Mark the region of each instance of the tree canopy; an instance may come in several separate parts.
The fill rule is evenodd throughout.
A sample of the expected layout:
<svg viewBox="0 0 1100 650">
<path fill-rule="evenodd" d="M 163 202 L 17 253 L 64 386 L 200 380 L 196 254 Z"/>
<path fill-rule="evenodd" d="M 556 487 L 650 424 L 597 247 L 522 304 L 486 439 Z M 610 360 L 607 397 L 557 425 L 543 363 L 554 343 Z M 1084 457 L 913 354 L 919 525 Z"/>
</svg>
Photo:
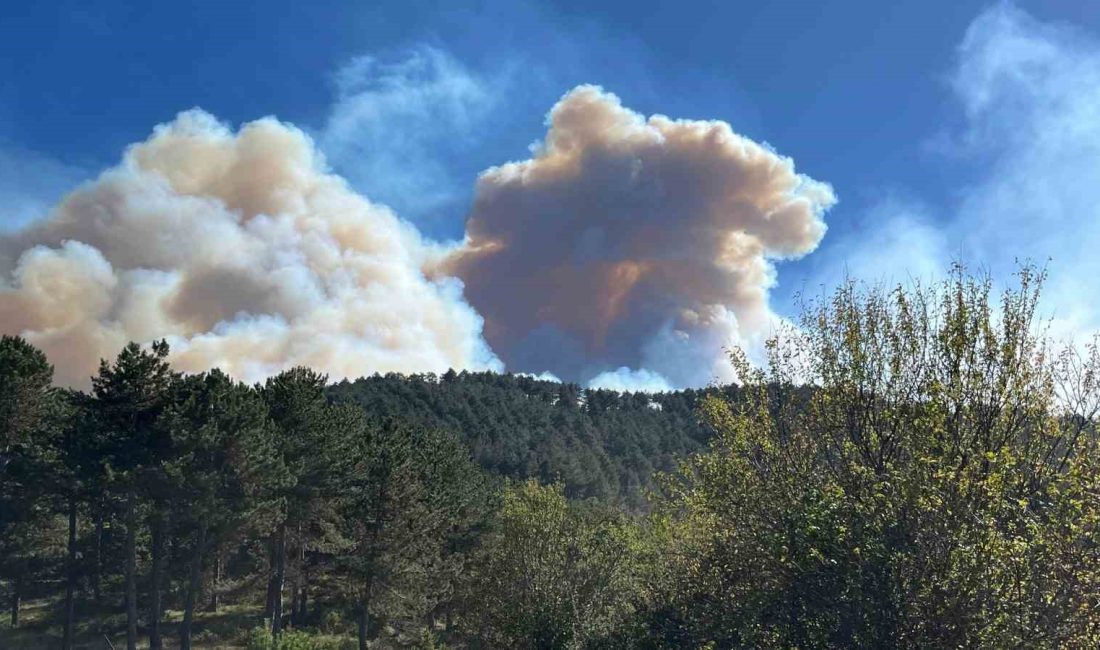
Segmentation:
<svg viewBox="0 0 1100 650">
<path fill-rule="evenodd" d="M 802 318 L 766 342 L 764 363 L 754 365 L 740 349 L 729 353 L 740 385 L 658 394 L 623 394 L 493 372 L 376 376 L 334 385 L 309 368 L 292 368 L 252 387 L 215 370 L 186 377 L 170 369 L 167 344 L 129 345 L 101 366 L 89 395 L 54 389 L 46 356 L 18 336 L 0 339 L 0 581 L 12 612 L 0 644 L 73 647 L 102 637 L 159 648 L 173 634 L 181 647 L 317 648 L 336 647 L 605 648 L 1096 647 L 1100 641 L 1100 350 L 1095 343 L 1056 346 L 1037 315 L 1042 276 L 1023 267 L 1016 286 L 996 296 L 989 281 L 957 269 L 940 285 L 887 288 L 849 284 L 805 306 Z"/>
</svg>

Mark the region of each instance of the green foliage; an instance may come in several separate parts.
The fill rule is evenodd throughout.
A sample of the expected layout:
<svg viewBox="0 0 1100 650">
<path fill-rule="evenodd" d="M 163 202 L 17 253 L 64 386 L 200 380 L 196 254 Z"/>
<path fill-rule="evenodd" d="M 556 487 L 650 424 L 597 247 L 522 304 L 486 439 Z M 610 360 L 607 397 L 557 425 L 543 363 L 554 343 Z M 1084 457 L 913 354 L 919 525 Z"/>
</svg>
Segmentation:
<svg viewBox="0 0 1100 650">
<path fill-rule="evenodd" d="M 154 490 L 160 486 L 155 475 L 160 460 L 170 444 L 167 432 L 157 423 L 165 409 L 172 403 L 177 377 L 167 363 L 168 345 L 162 341 L 154 344 L 148 352 L 135 343 L 128 344 L 113 362 L 101 361 L 99 372 L 92 380 L 96 422 L 99 428 L 96 453 L 100 456 L 103 471 L 109 480 L 122 481 L 134 486 L 141 482 L 143 488 Z M 154 483 L 148 483 L 145 479 L 153 479 Z"/>
<path fill-rule="evenodd" d="M 302 630 L 287 630 L 274 638 L 269 625 L 254 627 L 246 635 L 244 641 L 246 650 L 345 650 L 351 646 L 350 642 L 307 632 Z"/>
<path fill-rule="evenodd" d="M 1096 418 L 1100 361 L 1095 346 L 1056 353 L 1036 332 L 1034 313 L 1040 279 L 1024 268 L 1019 286 L 993 305 L 988 281 L 968 279 L 959 269 L 949 282 L 931 289 L 859 291 L 852 284 L 807 311 L 800 328 L 770 342 L 768 366 L 760 371 L 735 358 L 747 386 L 742 403 L 708 400 L 703 416 L 717 434 L 708 452 L 689 460 L 669 482 L 670 500 L 664 505 L 678 529 L 668 555 L 677 567 L 650 606 L 654 633 L 679 630 L 692 645 L 775 647 L 929 646 L 943 647 L 1092 647 L 1100 640 L 1100 546 Z"/>
<path fill-rule="evenodd" d="M 468 636 L 490 647 L 579 648 L 610 634 L 628 615 L 637 577 L 638 532 L 634 523 L 622 514 L 594 504 L 576 504 L 568 502 L 560 485 L 545 486 L 529 481 L 506 488 L 496 523 L 484 542 L 467 595 L 468 617 L 461 622 Z"/>
<path fill-rule="evenodd" d="M 742 387 L 647 396 L 598 391 L 517 376 L 482 373 L 377 377 L 328 387 L 324 375 L 294 368 L 250 388 L 217 371 L 182 377 L 168 368 L 166 345 L 128 346 L 94 378 L 92 396 L 50 388 L 50 366 L 39 351 L 15 336 L 0 339 L 0 568 L 15 613 L 22 599 L 42 598 L 27 621 L 56 618 L 58 593 L 65 585 L 96 622 L 69 630 L 68 638 L 124 628 L 136 647 L 139 602 L 145 620 L 178 629 L 181 648 L 201 638 L 214 645 L 263 613 L 272 624 L 245 633 L 248 648 L 424 647 L 541 648 L 1098 647 L 1100 641 L 1100 352 L 1096 345 L 1062 349 L 1050 345 L 1034 315 L 1042 278 L 1025 267 L 1016 288 L 995 299 L 988 280 L 969 278 L 960 268 L 942 285 L 888 291 L 851 284 L 806 308 L 802 321 L 769 341 L 763 368 L 732 354 Z M 184 615 L 159 616 L 164 605 Z M 641 493 L 656 488 L 647 507 Z"/>
<path fill-rule="evenodd" d="M 10 462 L 10 454 L 23 447 L 34 444 L 36 435 L 41 433 L 50 414 L 51 386 L 53 369 L 42 352 L 19 337 L 4 335 L 0 340 L 0 455 L 0 462 Z"/>
<path fill-rule="evenodd" d="M 343 617 L 339 611 L 334 610 L 330 610 L 325 612 L 320 621 L 320 630 L 326 633 L 331 634 L 338 632 L 343 631 L 345 625 Z"/>
<path fill-rule="evenodd" d="M 20 337 L 4 336 L 0 340 L 0 577 L 8 582 L 14 604 L 12 622 L 14 627 L 18 613 L 18 602 L 28 585 L 46 576 L 51 568 L 51 552 L 62 543 L 51 528 L 50 495 L 56 485 L 51 470 L 56 468 L 55 425 L 59 423 L 58 396 L 51 386 L 53 368 L 42 353 Z"/>
<path fill-rule="evenodd" d="M 234 527 L 236 519 L 251 515 L 254 509 L 264 504 L 262 491 L 277 480 L 279 469 L 275 455 L 275 440 L 266 405 L 256 392 L 244 385 L 235 382 L 222 372 L 216 370 L 181 379 L 178 388 L 178 397 L 167 409 L 158 424 L 169 432 L 172 453 L 164 460 L 164 471 L 172 483 L 172 497 L 192 519 L 214 529 Z"/>
<path fill-rule="evenodd" d="M 278 463 L 284 479 L 271 487 L 280 500 L 270 534 L 270 560 L 266 612 L 271 616 L 273 632 L 277 635 L 283 623 L 283 591 L 289 574 L 292 584 L 290 613 L 294 616 L 308 587 L 310 557 L 332 559 L 352 544 L 341 527 L 348 480 L 354 470 L 362 441 L 366 439 L 368 431 L 363 413 L 355 407 L 329 404 L 324 393 L 327 378 L 307 368 L 292 368 L 269 379 L 260 390 L 275 428 Z"/>
<path fill-rule="evenodd" d="M 357 434 L 353 451 L 355 461 L 346 479 L 342 496 L 344 531 L 348 544 L 337 560 L 346 578 L 344 592 L 367 625 L 362 634 L 372 637 L 378 633 L 381 622 L 400 632 L 416 630 L 435 608 L 452 596 L 463 568 L 461 552 L 469 546 L 469 537 L 485 517 L 491 496 L 486 479 L 469 458 L 469 453 L 454 436 L 388 421 L 383 426 L 366 426 Z"/>
<path fill-rule="evenodd" d="M 701 449 L 710 435 L 696 418 L 696 408 L 705 396 L 713 394 L 734 395 L 734 387 L 688 390 L 655 395 L 623 393 L 606 390 L 582 390 L 579 386 L 535 379 L 527 376 L 479 372 L 449 372 L 442 375 L 377 375 L 331 386 L 328 391 L 335 401 L 357 403 L 374 419 L 394 418 L 453 433 L 465 442 L 477 463 L 489 472 L 518 480 L 534 477 L 543 483 L 561 482 L 569 498 L 595 497 L 617 501 L 634 510 L 645 508 L 644 491 L 654 487 L 653 473 L 674 469 L 676 459 Z"/>
</svg>

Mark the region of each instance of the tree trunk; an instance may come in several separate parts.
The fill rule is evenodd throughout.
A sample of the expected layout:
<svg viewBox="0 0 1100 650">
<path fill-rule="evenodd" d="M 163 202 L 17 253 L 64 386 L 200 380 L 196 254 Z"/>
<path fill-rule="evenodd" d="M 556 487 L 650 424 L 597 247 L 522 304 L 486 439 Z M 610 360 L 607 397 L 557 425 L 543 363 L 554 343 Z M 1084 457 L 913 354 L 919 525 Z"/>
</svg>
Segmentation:
<svg viewBox="0 0 1100 650">
<path fill-rule="evenodd" d="M 191 650 L 191 640 L 195 603 L 200 594 L 201 586 L 203 553 L 206 543 L 206 526 L 200 526 L 198 533 L 195 548 L 191 563 L 189 581 L 185 599 L 184 616 L 180 631 L 180 650 Z"/>
<path fill-rule="evenodd" d="M 306 621 L 308 613 L 308 596 L 309 580 L 308 569 L 303 566 L 303 584 L 301 590 L 298 611 L 298 619 L 304 623 Z"/>
<path fill-rule="evenodd" d="M 373 587 L 375 572 L 373 566 L 373 551 L 372 553 L 371 564 L 365 579 L 359 602 L 359 616 L 358 627 L 359 649 L 364 650 L 367 648 L 367 641 L 371 631 L 369 628 L 370 618 L 369 608 L 373 592 Z M 373 528 L 377 532 L 380 528 L 377 524 Z"/>
<path fill-rule="evenodd" d="M 152 552 L 149 637 L 150 645 L 150 650 L 159 650 L 163 647 L 161 631 L 161 620 L 163 615 L 162 596 L 164 567 L 165 533 L 166 524 L 163 512 L 160 508 L 161 504 L 154 504 L 158 511 L 153 514 L 151 523 L 152 533 Z"/>
<path fill-rule="evenodd" d="M 125 571 L 126 589 L 125 598 L 127 625 L 127 650 L 137 650 L 137 596 L 136 573 L 136 538 L 135 489 L 130 487 L 127 494 L 126 511 L 127 532 L 126 537 L 126 564 Z"/>
<path fill-rule="evenodd" d="M 298 600 L 300 592 L 301 576 L 301 565 L 298 559 L 301 547 L 301 522 L 297 526 L 297 538 L 299 553 L 296 553 L 293 560 L 293 564 L 296 570 L 292 572 L 292 578 L 289 590 L 290 595 L 289 618 L 291 626 L 296 627 L 300 627 L 300 622 L 297 618 L 298 604 Z"/>
<path fill-rule="evenodd" d="M 10 627 L 14 629 L 19 626 L 19 620 L 21 601 L 21 587 L 20 580 L 17 576 L 11 583 L 11 590 L 12 588 L 10 607 Z"/>
<path fill-rule="evenodd" d="M 375 514 L 374 524 L 370 527 L 369 541 L 366 549 L 367 555 L 367 571 L 364 582 L 362 595 L 359 602 L 359 650 L 366 650 L 369 616 L 369 604 L 373 594 L 373 586 L 375 575 L 375 563 L 377 556 L 378 541 L 383 529 L 383 514 L 387 500 L 386 480 L 379 481 L 376 499 L 376 506 L 379 510 Z"/>
<path fill-rule="evenodd" d="M 68 506 L 68 532 L 66 564 L 65 618 L 63 636 L 63 650 L 72 650 L 74 639 L 75 608 L 76 564 L 77 518 L 77 502 L 74 494 L 70 494 Z"/>
<path fill-rule="evenodd" d="M 367 650 L 368 620 L 368 609 L 365 602 L 360 602 L 358 614 L 358 646 L 359 650 Z"/>
<path fill-rule="evenodd" d="M 290 616 L 292 623 L 295 627 L 300 627 L 304 624 L 303 613 L 300 606 L 301 600 L 305 587 L 305 578 L 304 574 L 305 566 L 305 544 L 302 532 L 302 524 L 299 522 L 297 526 L 297 539 L 296 568 L 294 582 L 291 592 L 290 611 Z"/>
<path fill-rule="evenodd" d="M 277 530 L 271 534 L 269 542 L 269 576 L 264 614 L 264 618 L 270 622 L 274 609 L 275 592 L 276 560 L 276 553 L 278 532 Z"/>
<path fill-rule="evenodd" d="M 220 550 L 215 550 L 215 558 L 213 580 L 211 587 L 210 600 L 208 606 L 208 611 L 217 612 L 219 608 L 219 588 L 222 577 L 223 566 L 223 562 Z"/>
<path fill-rule="evenodd" d="M 275 558 L 276 562 L 273 592 L 272 623 L 272 636 L 278 636 L 282 630 L 283 598 L 283 591 L 285 578 L 286 532 L 286 524 L 282 523 L 280 527 L 276 541 Z"/>
<path fill-rule="evenodd" d="M 95 564 L 92 579 L 92 583 L 93 595 L 97 608 L 102 606 L 101 582 L 102 566 L 102 551 L 104 528 L 104 514 L 105 506 L 101 498 L 97 506 L 95 529 Z"/>
</svg>

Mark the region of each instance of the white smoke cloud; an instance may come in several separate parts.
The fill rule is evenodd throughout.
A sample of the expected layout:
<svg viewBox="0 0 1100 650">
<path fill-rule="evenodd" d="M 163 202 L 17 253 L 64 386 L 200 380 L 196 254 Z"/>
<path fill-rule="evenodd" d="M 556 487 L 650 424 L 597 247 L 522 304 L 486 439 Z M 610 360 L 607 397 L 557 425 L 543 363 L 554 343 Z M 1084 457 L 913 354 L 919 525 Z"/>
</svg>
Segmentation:
<svg viewBox="0 0 1100 650">
<path fill-rule="evenodd" d="M 0 149 L 0 195 L 5 223 L 25 223 L 49 211 L 48 219 L 0 236 L 0 332 L 22 334 L 48 352 L 63 384 L 85 385 L 99 358 L 113 356 L 126 341 L 168 337 L 178 367 L 190 371 L 218 365 L 242 379 L 257 380 L 294 364 L 308 364 L 340 378 L 376 372 L 490 368 L 524 370 L 621 390 L 656 390 L 732 379 L 721 348 L 734 343 L 755 347 L 779 321 L 768 304 L 775 263 L 814 251 L 825 231 L 822 215 L 836 202 L 830 187 L 797 174 L 791 160 L 717 122 L 645 118 L 594 86 L 580 86 L 563 97 L 548 115 L 548 133 L 530 159 L 490 168 L 479 177 L 462 247 L 442 249 L 388 210 L 356 193 L 329 169 L 307 135 L 273 119 L 257 120 L 234 132 L 200 110 L 188 112 L 127 151 L 120 165 L 74 191 L 50 212 L 50 198 L 87 177 L 82 170 L 23 151 Z M 845 272 L 870 280 L 929 276 L 957 258 L 1006 276 L 1020 258 L 1053 259 L 1047 301 L 1063 333 L 1099 331 L 1100 255 L 1100 42 L 1069 27 L 1042 23 L 1009 4 L 998 4 L 977 17 L 964 38 L 951 80 L 966 126 L 948 139 L 951 154 L 974 160 L 984 170 L 943 218 L 921 202 L 891 197 L 865 216 L 863 229 L 830 246 L 830 254 L 813 264 L 821 284 L 834 285 Z M 420 217 L 462 195 L 441 157 L 452 154 L 444 143 L 471 137 L 501 96 L 492 83 L 439 50 L 418 47 L 404 62 L 356 59 L 336 75 L 338 100 L 315 137 L 353 183 Z"/>
<path fill-rule="evenodd" d="M 678 387 L 731 378 L 721 348 L 758 339 L 771 329 L 776 319 L 767 302 L 774 279 L 772 260 L 798 257 L 814 250 L 826 230 L 821 216 L 836 200 L 830 187 L 796 173 L 791 160 L 734 132 L 727 123 L 644 117 L 622 106 L 618 98 L 594 86 L 581 86 L 566 94 L 549 113 L 547 137 L 531 159 L 488 169 L 478 180 L 464 247 L 441 261 L 438 270 L 462 278 L 470 301 L 486 319 L 486 339 L 510 367 L 527 370 L 547 369 L 562 378 L 585 380 L 617 367 L 640 368 Z"/>
<path fill-rule="evenodd" d="M 521 372 L 515 374 L 518 376 L 526 377 L 537 380 L 558 383 L 562 383 L 562 381 L 559 377 L 549 372 L 545 371 L 537 374 Z"/>
<path fill-rule="evenodd" d="M 306 364 L 340 378 L 387 371 L 416 372 L 505 367 L 481 336 L 483 321 L 462 293 L 488 318 L 487 335 L 512 370 L 624 390 L 656 391 L 732 378 L 722 347 L 758 343 L 778 320 L 767 304 L 776 261 L 811 252 L 824 234 L 823 213 L 836 201 L 829 187 L 797 174 L 790 159 L 734 133 L 728 124 L 639 116 L 596 87 L 581 86 L 568 93 L 549 113 L 549 133 L 532 159 L 489 169 L 478 180 L 464 244 L 446 247 L 429 241 L 387 208 L 367 200 L 331 171 L 307 134 L 269 117 L 233 131 L 199 109 L 182 114 L 127 151 L 120 164 L 66 197 L 45 219 L 0 238 L 0 331 L 22 334 L 49 353 L 61 384 L 84 386 L 100 358 L 113 356 L 128 340 L 169 339 L 176 367 L 191 372 L 217 366 L 244 380 L 256 381 L 293 365 Z M 339 99 L 318 138 L 362 184 L 431 204 L 451 185 L 425 145 L 446 130 L 460 138 L 494 101 L 481 81 L 443 53 L 424 47 L 402 64 L 360 58 L 338 74 Z M 418 125 L 434 128 L 434 135 L 417 134 Z"/>
<path fill-rule="evenodd" d="M 613 371 L 605 371 L 592 378 L 588 383 L 589 388 L 607 389 L 622 392 L 645 392 L 650 393 L 671 391 L 673 388 L 667 379 L 656 373 L 645 369 L 633 370 L 627 367 L 621 367 Z"/>
<path fill-rule="evenodd" d="M 331 174 L 309 138 L 299 130 L 270 118 L 247 124 L 236 133 L 196 109 L 155 130 L 149 139 L 128 149 L 121 164 L 73 192 L 43 221 L 0 238 L 0 331 L 22 334 L 47 352 L 63 385 L 85 385 L 99 358 L 113 356 L 128 340 L 147 341 L 166 336 L 173 347 L 173 364 L 186 371 L 217 366 L 249 382 L 298 364 L 309 365 L 338 378 L 388 371 L 442 371 L 448 368 L 502 368 L 480 336 L 481 318 L 462 300 L 460 283 L 450 278 L 427 279 L 420 269 L 430 248 L 409 224 L 350 190 L 342 179 Z"/>
</svg>

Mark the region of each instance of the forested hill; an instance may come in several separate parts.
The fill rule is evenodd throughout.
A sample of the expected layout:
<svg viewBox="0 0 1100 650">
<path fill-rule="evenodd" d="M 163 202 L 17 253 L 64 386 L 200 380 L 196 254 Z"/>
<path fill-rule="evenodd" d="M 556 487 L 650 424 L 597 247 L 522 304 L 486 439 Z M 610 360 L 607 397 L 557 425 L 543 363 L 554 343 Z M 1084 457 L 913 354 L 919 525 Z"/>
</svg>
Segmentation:
<svg viewBox="0 0 1100 650">
<path fill-rule="evenodd" d="M 433 374 L 372 376 L 329 386 L 329 395 L 336 401 L 358 402 L 372 417 L 405 419 L 456 433 L 469 445 L 476 460 L 489 471 L 514 478 L 535 477 L 545 482 L 560 480 L 571 497 L 617 498 L 631 506 L 641 505 L 643 488 L 651 486 L 654 470 L 671 470 L 676 459 L 702 448 L 710 435 L 697 419 L 696 406 L 706 394 L 715 392 L 732 393 L 733 387 L 681 391 L 659 394 L 629 393 L 581 388 L 577 384 L 546 381 L 522 375 L 450 371 L 440 376 Z"/>
</svg>

